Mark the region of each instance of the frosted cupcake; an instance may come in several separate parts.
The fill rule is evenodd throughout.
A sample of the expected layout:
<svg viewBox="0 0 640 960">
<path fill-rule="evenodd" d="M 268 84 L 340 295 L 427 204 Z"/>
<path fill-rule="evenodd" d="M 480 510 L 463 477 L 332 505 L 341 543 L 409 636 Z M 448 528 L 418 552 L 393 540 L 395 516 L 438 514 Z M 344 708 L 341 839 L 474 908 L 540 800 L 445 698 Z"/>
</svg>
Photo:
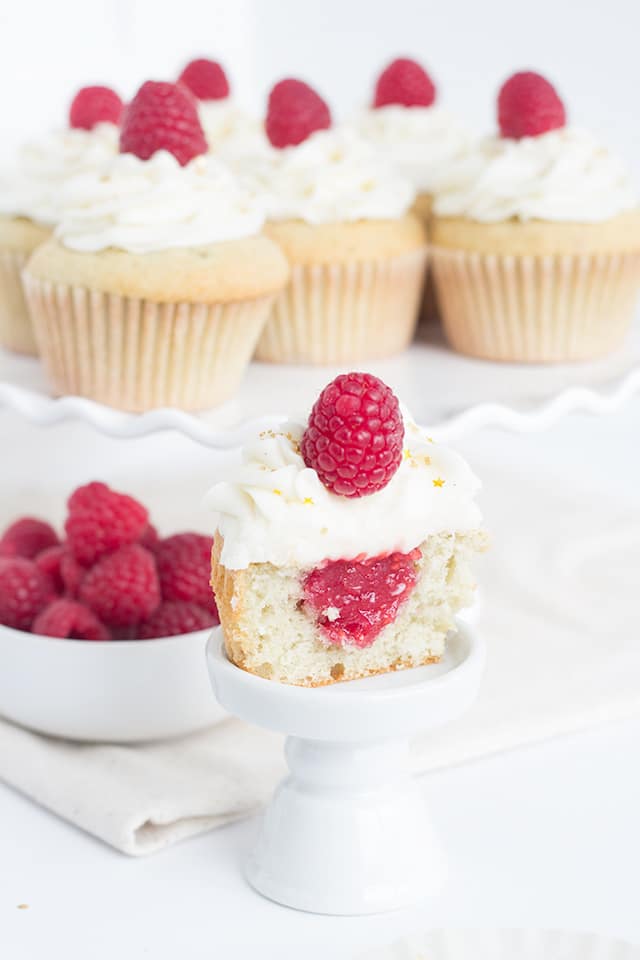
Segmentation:
<svg viewBox="0 0 640 960">
<path fill-rule="evenodd" d="M 399 58 L 390 63 L 381 73 L 376 82 L 372 104 L 352 120 L 354 128 L 362 136 L 399 172 L 410 181 L 416 192 L 414 211 L 422 220 L 429 234 L 433 196 L 451 164 L 458 161 L 469 147 L 470 137 L 454 116 L 436 102 L 437 90 L 432 78 L 420 64 L 411 59 Z M 438 312 L 430 270 L 426 278 L 422 311 L 424 320 L 435 320 Z"/>
<path fill-rule="evenodd" d="M 437 90 L 430 76 L 421 65 L 411 59 L 401 58 L 395 60 L 382 71 L 376 83 L 372 105 L 355 117 L 352 123 L 357 132 L 372 144 L 381 155 L 411 182 L 416 192 L 415 208 L 428 225 L 433 196 L 451 164 L 463 157 L 469 145 L 469 136 L 462 126 L 447 110 L 436 103 Z"/>
<path fill-rule="evenodd" d="M 499 136 L 486 139 L 459 164 L 453 165 L 436 198 L 432 228 L 432 262 L 445 331 L 453 347 L 466 354 L 496 360 L 524 362 L 559 362 L 599 357 L 621 345 L 632 321 L 640 283 L 640 218 L 635 191 L 624 165 L 589 133 L 566 125 L 564 106 L 551 84 L 536 73 L 519 73 L 507 80 L 498 97 Z"/>
<path fill-rule="evenodd" d="M 123 104 L 115 92 L 105 87 L 87 87 L 79 91 L 71 105 L 68 128 L 48 134 L 24 145 L 11 168 L 0 175 L 0 345 L 20 353 L 35 354 L 37 350 L 31 322 L 24 298 L 20 276 L 22 268 L 35 248 L 48 238 L 60 217 L 60 193 L 66 180 L 82 170 L 100 170 L 117 152 L 119 122 Z"/>
<path fill-rule="evenodd" d="M 261 123 L 240 106 L 232 96 L 228 77 L 220 62 L 202 58 L 191 61 L 183 70 L 177 82 L 189 90 L 197 104 L 199 118 L 205 134 L 209 150 L 228 161 L 237 155 L 244 157 L 262 148 L 267 142 Z"/>
<path fill-rule="evenodd" d="M 121 132 L 119 153 L 107 174 L 84 173 L 68 183 L 63 199 L 63 217 L 54 238 L 37 249 L 25 269 L 25 288 L 43 361 L 56 393 L 77 394 L 126 410 L 139 411 L 165 406 L 194 410 L 210 407 L 228 398 L 238 386 L 276 295 L 288 279 L 288 264 L 278 247 L 261 233 L 263 212 L 224 167 L 206 153 L 206 142 L 191 97 L 174 84 L 145 82 L 130 105 Z"/>
<path fill-rule="evenodd" d="M 286 79 L 275 86 L 270 95 L 265 128 L 274 152 L 256 170 L 268 207 L 267 234 L 281 246 L 291 265 L 291 283 L 278 299 L 258 345 L 257 359 L 285 363 L 334 364 L 389 356 L 407 347 L 415 328 L 426 256 L 426 236 L 420 220 L 409 213 L 415 194 L 410 184 L 388 167 L 362 139 L 349 130 L 331 129 L 330 111 L 324 101 L 304 83 Z"/>
<path fill-rule="evenodd" d="M 212 578 L 229 658 L 241 668 L 271 680 L 306 686 L 317 686 L 430 663 L 440 659 L 456 611 L 472 601 L 475 583 L 469 564 L 475 552 L 485 547 L 486 537 L 475 498 L 480 484 L 462 457 L 436 443 L 414 423 L 387 385 L 368 373 L 350 373 L 338 377 L 322 391 L 306 423 L 284 423 L 281 428 L 262 433 L 247 444 L 230 478 L 213 488 L 208 502 L 218 515 L 212 558 Z"/>
</svg>

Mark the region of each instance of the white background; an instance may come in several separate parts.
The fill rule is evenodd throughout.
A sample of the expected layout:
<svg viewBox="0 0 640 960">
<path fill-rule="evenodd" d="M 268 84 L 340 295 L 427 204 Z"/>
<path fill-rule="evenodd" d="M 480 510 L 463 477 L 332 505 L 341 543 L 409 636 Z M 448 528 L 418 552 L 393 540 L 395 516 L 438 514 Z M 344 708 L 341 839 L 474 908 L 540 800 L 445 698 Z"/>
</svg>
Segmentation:
<svg viewBox="0 0 640 960">
<path fill-rule="evenodd" d="M 0 956 L 5 960 L 107 960 L 252 957 L 343 958 L 409 930 L 442 925 L 544 925 L 598 930 L 640 941 L 638 866 L 640 859 L 638 748 L 640 725 L 632 722 L 439 773 L 424 783 L 451 859 L 451 882 L 444 896 L 409 913 L 365 920 L 310 918 L 264 902 L 246 890 L 239 873 L 240 858 L 250 842 L 252 824 L 243 824 L 185 843 L 152 859 L 131 862 L 0 786 Z M 315 84 L 340 115 L 368 99 L 376 70 L 391 57 L 404 53 L 421 58 L 439 84 L 442 101 L 480 131 L 492 129 L 495 90 L 513 69 L 536 67 L 556 81 L 573 122 L 590 127 L 623 152 L 640 175 L 640 58 L 640 4 L 635 0 L 319 0 L 112 0 L 103 4 L 83 0 L 0 0 L 0 62 L 3 152 L 27 135 L 63 122 L 67 104 L 78 85 L 109 82 L 128 98 L 144 78 L 172 79 L 192 55 L 209 55 L 225 61 L 239 98 L 259 110 L 270 83 L 284 75 L 298 75 Z M 613 421 L 567 422 L 548 436 L 528 439 L 529 468 L 568 478 L 570 461 L 578 478 L 598 464 L 612 493 L 637 497 L 640 414 L 636 411 Z M 526 459 L 522 444 L 504 436 L 501 443 L 512 447 L 514 463 Z M 88 461 L 95 438 L 87 443 Z"/>
<path fill-rule="evenodd" d="M 170 0 L 18 0 L 0 0 L 0 76 L 2 80 L 2 142 L 4 150 L 27 134 L 64 122 L 68 102 L 79 85 L 100 82 L 113 85 L 128 99 L 144 79 L 175 79 L 181 65 L 196 54 L 218 58 L 226 65 L 236 93 L 247 105 L 261 112 L 270 83 L 288 74 L 313 82 L 340 115 L 369 100 L 375 73 L 387 61 L 400 53 L 416 56 L 428 67 L 439 87 L 441 101 L 479 131 L 492 129 L 495 93 L 501 81 L 515 69 L 536 68 L 555 81 L 566 103 L 571 121 L 594 129 L 607 143 L 620 149 L 640 175 L 640 59 L 638 55 L 640 4 L 635 0 Z"/>
</svg>

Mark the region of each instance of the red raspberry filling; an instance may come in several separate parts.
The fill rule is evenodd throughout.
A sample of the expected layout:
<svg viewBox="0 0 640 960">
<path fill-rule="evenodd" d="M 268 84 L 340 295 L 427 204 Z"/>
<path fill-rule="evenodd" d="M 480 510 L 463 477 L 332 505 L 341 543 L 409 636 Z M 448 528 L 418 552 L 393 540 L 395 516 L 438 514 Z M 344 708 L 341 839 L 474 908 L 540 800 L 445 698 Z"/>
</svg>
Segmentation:
<svg viewBox="0 0 640 960">
<path fill-rule="evenodd" d="M 354 646 L 361 649 L 371 646 L 384 627 L 394 621 L 402 604 L 407 600 L 417 582 L 420 551 L 416 549 L 407 554 L 396 552 L 363 560 L 347 560 L 331 561 L 308 574 L 303 583 L 303 603 L 311 608 L 316 616 L 316 621 L 331 646 Z"/>
</svg>

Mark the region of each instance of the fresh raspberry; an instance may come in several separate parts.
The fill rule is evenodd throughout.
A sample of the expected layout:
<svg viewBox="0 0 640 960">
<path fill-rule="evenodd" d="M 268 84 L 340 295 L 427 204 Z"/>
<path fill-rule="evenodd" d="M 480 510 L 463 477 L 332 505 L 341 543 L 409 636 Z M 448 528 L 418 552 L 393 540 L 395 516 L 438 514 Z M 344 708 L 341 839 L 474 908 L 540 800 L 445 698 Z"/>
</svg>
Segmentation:
<svg viewBox="0 0 640 960">
<path fill-rule="evenodd" d="M 387 485 L 401 463 L 404 437 L 404 425 L 397 398 L 388 386 L 371 374 L 353 372 L 341 375 L 325 387 L 313 406 L 301 443 L 301 451 L 305 464 L 316 471 L 323 484 L 332 492 L 345 497 L 361 497 L 377 492 Z"/>
<path fill-rule="evenodd" d="M 99 123 L 106 123 L 119 124 L 122 117 L 124 105 L 121 99 L 115 91 L 105 86 L 88 86 L 80 89 L 71 103 L 69 114 L 69 123 L 72 128 L 91 130 Z"/>
<path fill-rule="evenodd" d="M 58 545 L 49 547 L 39 553 L 34 561 L 37 567 L 48 577 L 55 592 L 61 595 L 65 590 L 65 586 L 61 570 L 62 559 L 67 555 L 67 548 L 63 545 Z"/>
<path fill-rule="evenodd" d="M 48 523 L 32 517 L 24 517 L 17 520 L 8 527 L 0 540 L 0 556 L 20 556 L 32 559 L 44 550 L 59 543 L 59 539 L 55 531 Z"/>
<path fill-rule="evenodd" d="M 519 139 L 524 137 L 537 136 L 565 126 L 566 114 L 564 105 L 552 84 L 537 72 L 526 71 L 514 74 L 504 83 L 499 92 L 497 102 L 498 122 L 501 134 L 504 138 Z"/>
<path fill-rule="evenodd" d="M 60 561 L 60 574 L 63 584 L 63 592 L 69 598 L 76 598 L 82 581 L 87 572 L 87 568 L 78 563 L 78 562 L 67 547 Z"/>
<path fill-rule="evenodd" d="M 156 528 L 151 524 L 149 524 L 138 540 L 141 546 L 153 553 L 156 552 L 160 543 L 160 538 Z"/>
<path fill-rule="evenodd" d="M 88 571 L 81 584 L 78 599 L 89 607 L 106 626 L 123 627 L 134 625 L 148 619 L 161 602 L 160 589 L 155 561 L 152 554 L 138 544 L 126 545 L 101 559 Z"/>
<path fill-rule="evenodd" d="M 206 101 L 226 99 L 230 93 L 230 89 L 227 77 L 221 64 L 212 60 L 202 58 L 191 61 L 184 69 L 178 79 L 178 83 L 184 85 L 197 99 Z"/>
<path fill-rule="evenodd" d="M 278 149 L 293 145 L 297 145 L 304 141 L 313 133 L 331 127 L 331 115 L 328 105 L 308 84 L 295 79 L 284 79 L 274 86 L 269 96 L 265 127 L 270 143 Z"/>
<path fill-rule="evenodd" d="M 132 153 L 144 161 L 160 150 L 169 151 L 183 167 L 195 157 L 207 152 L 207 145 L 204 133 L 198 117 L 197 108 L 191 94 L 180 85 L 163 82 L 146 81 L 142 86 L 129 105 L 124 116 L 120 136 L 120 153 Z"/>
<path fill-rule="evenodd" d="M 106 641 L 110 639 L 109 632 L 88 607 L 68 599 L 57 599 L 44 609 L 35 620 L 32 627 L 32 632 L 38 634 L 51 637 L 93 641 Z"/>
<path fill-rule="evenodd" d="M 126 544 L 137 542 L 148 526 L 148 510 L 130 496 L 113 491 L 104 483 L 92 482 L 76 490 L 68 500 L 68 515 L 65 525 L 70 550 L 81 565 L 89 566 L 102 556 Z"/>
<path fill-rule="evenodd" d="M 209 582 L 210 578 L 212 538 L 207 536 L 195 533 L 181 533 L 162 540 L 156 554 L 159 578 L 164 601 L 185 601 L 195 603 L 211 613 L 215 618 L 215 622 L 219 622 L 216 603 Z"/>
<path fill-rule="evenodd" d="M 44 574 L 33 561 L 22 557 L 0 557 L 0 623 L 19 630 L 28 631 L 37 615 L 55 598 L 49 578 Z"/>
<path fill-rule="evenodd" d="M 373 106 L 377 108 L 389 105 L 399 105 L 407 107 L 428 107 L 434 103 L 436 96 L 436 88 L 428 73 L 416 61 L 406 58 L 398 58 L 388 65 L 378 78 L 375 89 Z"/>
<path fill-rule="evenodd" d="M 352 560 L 333 561 L 312 571 L 303 582 L 304 604 L 308 604 L 315 614 L 317 623 L 330 644 L 363 648 L 370 646 L 384 627 L 394 620 L 402 603 L 407 600 L 417 581 L 420 551 L 416 549 L 408 554 L 397 552 L 360 561 Z"/>
<path fill-rule="evenodd" d="M 162 604 L 148 620 L 141 624 L 137 632 L 138 638 L 142 640 L 186 634 L 205 629 L 216 625 L 218 621 L 211 612 L 191 602 L 171 601 Z"/>
</svg>

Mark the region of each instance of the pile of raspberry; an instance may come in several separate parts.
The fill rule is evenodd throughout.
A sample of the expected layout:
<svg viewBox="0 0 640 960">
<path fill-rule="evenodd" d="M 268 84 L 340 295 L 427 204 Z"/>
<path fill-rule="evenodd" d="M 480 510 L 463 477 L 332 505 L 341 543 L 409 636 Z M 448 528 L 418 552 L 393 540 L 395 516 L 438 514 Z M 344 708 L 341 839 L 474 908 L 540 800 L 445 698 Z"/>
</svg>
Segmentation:
<svg viewBox="0 0 640 960">
<path fill-rule="evenodd" d="M 212 538 L 188 531 L 160 539 L 145 507 L 131 496 L 111 490 L 105 483 L 92 482 L 79 488 L 68 498 L 65 537 L 62 541 L 49 523 L 33 517 L 22 517 L 9 526 L 0 539 L 0 625 L 53 637 L 95 641 L 141 640 L 186 634 L 219 624 L 216 602 L 209 583 Z"/>
</svg>

